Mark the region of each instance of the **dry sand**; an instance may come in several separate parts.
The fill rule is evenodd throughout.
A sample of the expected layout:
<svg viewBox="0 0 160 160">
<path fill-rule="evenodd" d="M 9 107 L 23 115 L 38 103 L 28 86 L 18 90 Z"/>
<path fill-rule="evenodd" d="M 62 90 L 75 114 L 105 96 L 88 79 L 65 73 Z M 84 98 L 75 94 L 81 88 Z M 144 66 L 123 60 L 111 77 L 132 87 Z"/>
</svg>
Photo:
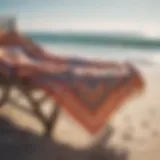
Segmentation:
<svg viewBox="0 0 160 160">
<path fill-rule="evenodd" d="M 159 126 L 160 120 L 160 74 L 157 74 L 157 71 L 151 68 L 149 69 L 142 70 L 143 75 L 146 82 L 146 88 L 145 92 L 141 95 L 131 99 L 122 106 L 111 118 L 109 123 L 114 127 L 115 131 L 114 135 L 110 141 L 110 144 L 119 148 L 127 148 L 131 152 L 129 156 L 129 160 L 149 160 L 153 159 L 155 160 L 159 160 L 160 154 L 160 130 Z M 64 111 L 62 110 L 61 114 L 59 118 L 56 130 L 54 137 L 58 140 L 71 145 L 75 147 L 85 147 L 91 144 L 99 135 L 92 137 Z M 18 125 L 25 128 L 41 134 L 44 129 L 42 125 L 32 116 L 12 107 L 8 104 L 6 104 L 6 107 L 1 109 L 0 114 L 5 115 L 10 118 Z M 19 103 L 25 104 L 29 109 L 29 104 L 17 90 L 13 88 L 12 97 L 17 99 Z M 44 112 L 46 112 L 46 116 L 49 112 L 52 103 L 50 99 L 47 99 L 43 106 Z M 38 97 L 37 98 L 41 96 L 42 92 L 37 92 L 35 96 Z"/>
</svg>

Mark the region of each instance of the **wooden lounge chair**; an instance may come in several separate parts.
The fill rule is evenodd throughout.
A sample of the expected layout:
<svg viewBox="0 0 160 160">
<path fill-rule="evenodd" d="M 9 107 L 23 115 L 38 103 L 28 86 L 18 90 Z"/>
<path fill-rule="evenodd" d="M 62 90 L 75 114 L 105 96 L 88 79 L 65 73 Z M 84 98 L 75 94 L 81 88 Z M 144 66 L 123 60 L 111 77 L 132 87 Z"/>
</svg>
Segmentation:
<svg viewBox="0 0 160 160">
<path fill-rule="evenodd" d="M 1 58 L 0 63 L 5 64 L 5 73 L 1 72 L 3 83 L 0 83 L 7 92 L 2 98 L 2 102 L 0 104 L 4 104 L 4 97 L 9 96 L 9 90 L 15 85 L 29 99 L 34 109 L 34 113 L 39 117 L 46 127 L 46 135 L 52 134 L 50 133 L 56 123 L 56 120 L 61 107 L 67 110 L 70 114 L 73 117 L 88 131 L 92 134 L 95 134 L 105 127 L 106 122 L 115 110 L 117 110 L 132 93 L 142 91 L 144 87 L 143 79 L 137 69 L 130 64 L 126 63 L 108 62 L 96 62 L 82 59 L 64 58 L 49 55 L 32 42 L 15 32 L 10 32 L 0 39 L 0 47 L 6 48 L 6 50 L 10 49 L 6 55 L 11 55 L 13 62 L 7 64 L 5 58 Z M 37 88 L 45 91 L 47 96 L 49 96 L 55 99 L 57 103 L 56 109 L 48 121 L 40 110 L 41 101 L 37 101 L 31 96 L 31 92 Z M 19 53 L 19 49 L 23 51 Z M 17 54 L 15 54 L 17 48 Z"/>
</svg>

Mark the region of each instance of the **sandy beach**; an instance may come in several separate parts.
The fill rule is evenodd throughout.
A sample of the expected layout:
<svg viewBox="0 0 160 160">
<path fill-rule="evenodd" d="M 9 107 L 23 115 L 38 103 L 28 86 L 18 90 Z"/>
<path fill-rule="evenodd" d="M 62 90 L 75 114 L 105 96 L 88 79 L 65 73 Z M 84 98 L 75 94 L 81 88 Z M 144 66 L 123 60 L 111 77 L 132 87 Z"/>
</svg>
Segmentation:
<svg viewBox="0 0 160 160">
<path fill-rule="evenodd" d="M 114 146 L 118 148 L 124 148 L 130 150 L 129 160 L 143 160 L 141 159 L 149 160 L 151 159 L 158 160 L 160 155 L 160 131 L 159 127 L 160 117 L 160 102 L 159 98 L 160 92 L 159 87 L 160 89 L 160 74 L 158 74 L 158 67 L 156 70 L 153 65 L 153 67 L 145 67 L 140 69 L 144 79 L 146 83 L 146 87 L 145 91 L 141 95 L 137 95 L 133 98 L 126 102 L 110 119 L 109 124 L 112 125 L 115 131 L 110 141 L 110 145 Z M 78 148 L 85 147 L 92 144 L 100 135 L 92 136 L 88 133 L 74 120 L 63 110 L 62 110 L 59 118 L 54 136 L 57 140 L 62 142 L 73 146 Z M 41 123 L 34 117 L 16 108 L 11 106 L 10 104 L 6 104 L 6 106 L 0 110 L 0 114 L 4 115 L 8 117 L 15 123 L 19 126 L 27 129 L 37 133 L 38 134 L 43 134 L 44 129 Z M 23 104 L 27 107 L 31 109 L 28 103 L 20 93 L 14 88 L 12 91 L 11 97 L 17 100 L 17 102 Z M 51 99 L 47 99 L 43 105 L 42 109 L 47 116 L 50 112 L 51 104 L 53 103 Z M 38 91 L 34 93 L 36 98 L 39 98 L 43 93 L 42 91 Z"/>
</svg>

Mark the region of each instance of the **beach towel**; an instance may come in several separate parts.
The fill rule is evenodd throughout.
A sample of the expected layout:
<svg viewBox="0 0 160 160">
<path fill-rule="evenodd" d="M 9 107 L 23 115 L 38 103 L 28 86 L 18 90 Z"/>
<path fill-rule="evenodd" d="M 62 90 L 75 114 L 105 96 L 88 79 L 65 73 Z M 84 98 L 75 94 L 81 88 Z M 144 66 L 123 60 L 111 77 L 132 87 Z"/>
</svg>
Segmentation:
<svg viewBox="0 0 160 160">
<path fill-rule="evenodd" d="M 60 107 L 64 108 L 67 112 L 89 132 L 92 134 L 95 134 L 102 129 L 114 111 L 121 107 L 124 102 L 135 92 L 143 90 L 144 84 L 141 76 L 137 69 L 129 63 L 123 62 L 105 61 L 105 62 L 71 58 L 52 56 L 48 55 L 41 51 L 41 52 L 38 56 L 38 52 L 33 53 L 33 47 L 27 48 L 25 44 L 27 42 L 21 37 L 14 33 L 7 41 L 7 37 L 0 41 L 0 46 L 5 46 L 7 54 L 6 55 L 10 54 L 14 62 L 15 63 L 10 63 L 10 68 L 16 68 L 17 76 L 21 77 L 25 77 L 29 79 L 30 85 L 45 90 L 48 95 L 57 101 Z M 6 61 L 1 58 L 0 61 L 4 63 Z M 12 52 L 16 52 L 16 48 L 18 54 L 12 54 Z"/>
</svg>

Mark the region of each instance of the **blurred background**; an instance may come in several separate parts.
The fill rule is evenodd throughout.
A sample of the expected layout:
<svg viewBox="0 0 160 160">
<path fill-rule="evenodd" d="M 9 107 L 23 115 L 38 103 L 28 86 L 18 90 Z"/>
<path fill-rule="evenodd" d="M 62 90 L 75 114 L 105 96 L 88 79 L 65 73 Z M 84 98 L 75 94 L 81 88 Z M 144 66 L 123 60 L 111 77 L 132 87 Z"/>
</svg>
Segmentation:
<svg viewBox="0 0 160 160">
<path fill-rule="evenodd" d="M 158 54 L 160 47 L 160 41 L 159 37 L 160 33 L 160 23 L 159 19 L 160 13 L 159 9 L 160 7 L 160 2 L 156 0 L 115 0 L 111 1 L 107 0 L 83 0 L 79 1 L 71 0 L 19 0 L 0 0 L 0 11 L 1 15 L 13 15 L 16 17 L 18 29 L 26 34 L 41 44 L 47 49 L 55 54 L 60 54 L 70 56 L 83 56 L 102 59 L 105 58 L 131 59 L 137 62 L 158 63 L 160 62 L 159 54 Z M 152 52 L 152 59 L 151 55 Z"/>
<path fill-rule="evenodd" d="M 132 154 L 131 159 L 159 160 L 160 154 L 160 131 L 159 127 L 160 119 L 160 102 L 159 98 L 160 92 L 160 37 L 160 1 L 156 0 L 71 0 L 0 0 L 0 21 L 3 21 L 3 16 L 11 16 L 15 18 L 16 23 L 13 22 L 17 29 L 31 38 L 46 49 L 52 54 L 74 57 L 84 57 L 92 59 L 101 59 L 106 60 L 110 59 L 127 60 L 137 65 L 142 72 L 146 85 L 146 90 L 144 94 L 131 101 L 126 103 L 111 119 L 110 122 L 115 129 L 115 133 L 112 142 L 113 145 L 124 147 L 130 150 Z M 59 124 L 56 133 L 56 137 L 66 143 L 76 146 L 84 146 L 93 138 L 89 135 L 75 122 L 66 114 L 62 112 L 60 126 Z M 19 123 L 23 123 L 23 126 L 34 129 L 37 124 L 26 118 L 20 113 L 10 109 L 4 113 L 13 117 L 14 120 Z M 21 116 L 22 122 L 18 121 Z"/>
</svg>

